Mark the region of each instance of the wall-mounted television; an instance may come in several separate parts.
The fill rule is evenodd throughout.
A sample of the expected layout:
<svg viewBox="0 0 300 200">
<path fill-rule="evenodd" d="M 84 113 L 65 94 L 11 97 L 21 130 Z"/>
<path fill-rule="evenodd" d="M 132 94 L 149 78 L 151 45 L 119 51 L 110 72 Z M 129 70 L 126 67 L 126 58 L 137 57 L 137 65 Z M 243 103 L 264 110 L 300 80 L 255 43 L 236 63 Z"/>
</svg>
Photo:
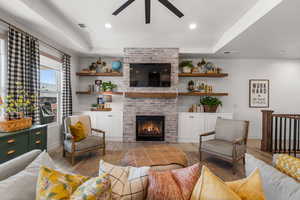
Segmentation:
<svg viewBox="0 0 300 200">
<path fill-rule="evenodd" d="M 133 63 L 135 64 L 130 64 L 130 87 L 170 87 L 171 85 L 171 64 L 169 63 Z"/>
</svg>

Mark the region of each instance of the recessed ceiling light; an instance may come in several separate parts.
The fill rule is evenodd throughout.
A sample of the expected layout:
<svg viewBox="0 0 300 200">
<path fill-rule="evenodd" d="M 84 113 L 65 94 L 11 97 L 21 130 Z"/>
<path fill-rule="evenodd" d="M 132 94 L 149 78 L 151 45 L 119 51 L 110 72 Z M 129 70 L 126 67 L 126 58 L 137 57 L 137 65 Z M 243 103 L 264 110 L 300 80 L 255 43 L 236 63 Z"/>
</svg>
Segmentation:
<svg viewBox="0 0 300 200">
<path fill-rule="evenodd" d="M 193 30 L 197 28 L 197 24 L 195 23 L 191 23 L 189 26 L 190 29 Z"/>
<path fill-rule="evenodd" d="M 105 28 L 110 29 L 112 28 L 112 25 L 110 23 L 106 23 L 105 26 Z"/>
</svg>

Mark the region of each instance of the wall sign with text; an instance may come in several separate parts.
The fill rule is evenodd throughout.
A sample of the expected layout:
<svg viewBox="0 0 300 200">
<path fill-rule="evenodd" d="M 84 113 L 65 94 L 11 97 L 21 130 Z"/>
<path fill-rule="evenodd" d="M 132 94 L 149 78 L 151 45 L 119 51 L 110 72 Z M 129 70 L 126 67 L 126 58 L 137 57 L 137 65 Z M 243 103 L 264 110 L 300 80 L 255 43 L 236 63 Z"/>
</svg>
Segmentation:
<svg viewBox="0 0 300 200">
<path fill-rule="evenodd" d="M 250 80 L 249 83 L 249 107 L 254 108 L 268 108 L 269 106 L 269 80 L 255 79 L 257 80 Z"/>
</svg>

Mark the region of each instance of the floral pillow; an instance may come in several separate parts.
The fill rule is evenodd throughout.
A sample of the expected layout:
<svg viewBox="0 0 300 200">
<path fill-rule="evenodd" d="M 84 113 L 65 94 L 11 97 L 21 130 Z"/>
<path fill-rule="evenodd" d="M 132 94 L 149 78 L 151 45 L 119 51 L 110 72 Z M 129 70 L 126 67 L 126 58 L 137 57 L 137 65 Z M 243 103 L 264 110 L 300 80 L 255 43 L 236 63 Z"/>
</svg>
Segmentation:
<svg viewBox="0 0 300 200">
<path fill-rule="evenodd" d="M 93 178 L 82 176 L 81 175 L 67 174 L 42 166 L 40 169 L 39 176 L 37 184 L 36 193 L 36 200 L 60 200 L 64 199 L 79 200 L 85 199 L 92 200 L 111 200 L 110 189 L 110 183 L 108 175 L 104 175 L 99 177 Z"/>
</svg>

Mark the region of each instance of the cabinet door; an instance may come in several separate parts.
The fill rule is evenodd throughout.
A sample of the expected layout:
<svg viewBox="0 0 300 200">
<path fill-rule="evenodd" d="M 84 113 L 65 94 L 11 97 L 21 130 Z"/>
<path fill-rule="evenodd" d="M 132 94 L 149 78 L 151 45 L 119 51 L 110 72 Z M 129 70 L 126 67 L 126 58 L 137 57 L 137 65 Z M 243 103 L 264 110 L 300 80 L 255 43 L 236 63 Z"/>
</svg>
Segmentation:
<svg viewBox="0 0 300 200">
<path fill-rule="evenodd" d="M 109 137 L 111 134 L 112 136 L 112 121 L 113 115 L 109 113 L 105 113 L 97 112 L 95 113 L 94 114 L 94 126 L 97 130 L 98 129 L 102 130 L 106 132 L 106 136 Z"/>
<path fill-rule="evenodd" d="M 204 119 L 202 115 L 197 114 L 181 113 L 179 116 L 179 141 L 182 142 L 187 142 L 198 143 L 199 141 L 199 134 L 203 133 L 204 129 Z"/>
<path fill-rule="evenodd" d="M 113 113 L 112 116 L 112 131 L 110 140 L 121 141 L 123 140 L 123 117 L 122 112 L 116 112 L 118 113 Z"/>
</svg>

